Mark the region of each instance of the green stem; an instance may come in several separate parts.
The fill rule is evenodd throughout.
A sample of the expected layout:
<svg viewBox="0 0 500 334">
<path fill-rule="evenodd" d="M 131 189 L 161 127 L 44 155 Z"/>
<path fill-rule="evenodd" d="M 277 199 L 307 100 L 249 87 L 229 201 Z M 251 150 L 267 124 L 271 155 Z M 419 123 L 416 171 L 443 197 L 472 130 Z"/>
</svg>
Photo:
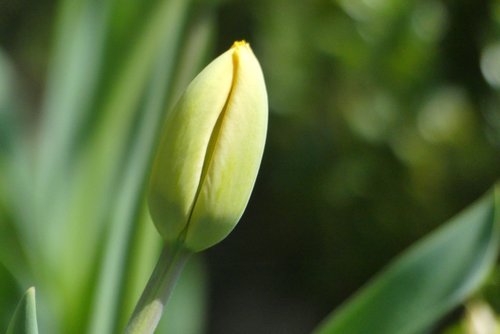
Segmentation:
<svg viewBox="0 0 500 334">
<path fill-rule="evenodd" d="M 191 253 L 178 244 L 173 245 L 165 245 L 154 270 L 136 306 L 125 331 L 126 334 L 152 334 L 157 326 L 162 314 L 163 310 L 174 287 L 179 275 L 183 268 L 186 261 Z"/>
</svg>

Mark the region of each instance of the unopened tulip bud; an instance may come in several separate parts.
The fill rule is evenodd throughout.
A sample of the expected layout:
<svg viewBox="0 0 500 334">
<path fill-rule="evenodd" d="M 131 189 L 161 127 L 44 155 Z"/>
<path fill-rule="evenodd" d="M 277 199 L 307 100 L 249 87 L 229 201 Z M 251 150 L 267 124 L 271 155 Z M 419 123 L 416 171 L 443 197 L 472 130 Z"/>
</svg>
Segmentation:
<svg viewBox="0 0 500 334">
<path fill-rule="evenodd" d="M 249 45 L 243 41 L 237 43 L 207 66 L 190 84 L 172 111 L 167 115 L 160 145 L 154 164 L 148 196 L 149 209 L 153 220 L 162 237 L 168 242 L 181 241 L 188 250 L 199 251 L 207 248 L 223 240 L 237 224 L 249 200 L 261 161 L 266 137 L 268 116 L 267 95 L 263 76 L 260 66 Z"/>
</svg>

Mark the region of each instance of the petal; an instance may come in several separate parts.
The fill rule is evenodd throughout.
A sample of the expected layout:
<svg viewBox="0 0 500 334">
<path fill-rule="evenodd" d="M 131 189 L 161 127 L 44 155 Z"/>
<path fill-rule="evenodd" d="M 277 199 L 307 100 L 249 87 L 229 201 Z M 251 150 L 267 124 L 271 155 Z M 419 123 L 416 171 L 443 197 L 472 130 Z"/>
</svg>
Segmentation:
<svg viewBox="0 0 500 334">
<path fill-rule="evenodd" d="M 166 118 L 159 150 L 153 168 L 148 199 L 150 212 L 155 223 L 161 235 L 167 240 L 177 239 L 180 233 L 186 228 L 199 186 L 207 148 L 219 115 L 225 104 L 231 88 L 233 72 L 232 50 L 228 50 L 211 63 L 194 79 L 176 105 Z"/>
<path fill-rule="evenodd" d="M 210 247 L 226 237 L 234 227 L 240 218 L 249 200 L 255 181 L 262 157 L 266 137 L 268 116 L 267 95 L 262 71 L 258 62 L 248 44 L 239 42 L 231 48 L 234 67 L 234 77 L 230 94 L 224 110 L 218 131 L 213 134 L 218 137 L 214 141 L 212 155 L 206 166 L 206 170 L 190 221 L 185 243 L 188 248 L 197 251 Z"/>
</svg>

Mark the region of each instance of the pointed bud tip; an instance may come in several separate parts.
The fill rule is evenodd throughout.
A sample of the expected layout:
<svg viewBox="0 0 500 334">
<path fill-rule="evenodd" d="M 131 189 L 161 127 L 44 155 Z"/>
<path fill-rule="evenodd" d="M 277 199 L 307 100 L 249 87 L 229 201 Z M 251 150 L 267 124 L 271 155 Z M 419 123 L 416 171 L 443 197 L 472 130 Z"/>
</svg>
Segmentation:
<svg viewBox="0 0 500 334">
<path fill-rule="evenodd" d="M 235 49 L 241 47 L 245 47 L 250 48 L 249 42 L 248 44 L 245 40 L 241 40 L 239 41 L 235 41 L 231 47 L 231 49 Z"/>
</svg>

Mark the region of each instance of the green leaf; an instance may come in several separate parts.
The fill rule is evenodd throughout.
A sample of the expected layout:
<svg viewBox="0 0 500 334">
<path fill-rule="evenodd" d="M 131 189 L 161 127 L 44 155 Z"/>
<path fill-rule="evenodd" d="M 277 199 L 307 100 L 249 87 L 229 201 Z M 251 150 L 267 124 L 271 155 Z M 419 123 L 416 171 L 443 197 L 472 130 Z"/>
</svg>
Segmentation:
<svg viewBox="0 0 500 334">
<path fill-rule="evenodd" d="M 36 314 L 35 289 L 34 287 L 30 287 L 26 292 L 17 307 L 14 314 L 9 326 L 7 330 L 7 334 L 37 334 L 38 330 Z"/>
<path fill-rule="evenodd" d="M 95 291 L 95 297 L 89 329 L 89 333 L 108 332 L 116 325 L 115 318 L 123 317 L 123 304 L 119 300 L 127 294 L 121 285 L 136 273 L 124 274 L 127 269 L 126 258 L 129 244 L 135 237 L 134 231 L 137 227 L 142 202 L 143 192 L 147 178 L 152 153 L 155 146 L 165 107 L 166 96 L 170 90 L 177 53 L 176 47 L 182 34 L 189 2 L 176 0 L 162 0 L 157 3 L 158 9 L 151 14 L 155 19 L 148 23 L 145 35 L 141 38 L 147 47 L 135 47 L 135 55 L 123 75 L 130 85 L 120 84 L 113 101 L 107 107 L 108 118 L 99 125 L 92 150 L 88 152 L 90 158 L 85 160 L 102 166 L 99 170 L 103 181 L 113 179 L 112 175 L 122 174 L 115 187 L 117 195 L 109 196 L 114 197 L 113 210 L 109 213 L 105 246 L 103 250 L 103 258 Z M 138 82 L 137 77 L 139 72 L 150 77 L 141 79 L 147 89 L 141 102 L 129 100 L 133 96 L 139 97 L 135 89 L 128 90 Z M 144 68 L 145 59 L 149 59 L 152 65 L 151 69 Z M 115 149 L 103 150 L 105 144 L 116 145 Z M 148 249 L 157 247 L 157 242 L 145 245 Z M 122 306 L 118 313 L 112 312 L 118 304 Z M 136 103 L 140 104 L 135 112 L 132 108 Z M 129 128 L 133 120 L 136 124 L 136 128 Z"/>
<path fill-rule="evenodd" d="M 142 203 L 142 192 L 149 168 L 149 157 L 156 144 L 157 128 L 161 122 L 166 97 L 169 93 L 178 53 L 177 48 L 185 27 L 190 2 L 181 0 L 158 0 L 139 2 L 133 0 L 76 1 L 62 1 L 54 54 L 43 109 L 36 168 L 36 220 L 40 227 L 40 251 L 35 262 L 48 273 L 49 281 L 37 285 L 40 291 L 47 291 L 66 306 L 51 313 L 55 319 L 64 319 L 63 332 L 77 331 L 93 333 L 113 332 L 117 317 L 122 313 L 120 302 L 125 261 L 129 245 Z"/>
<path fill-rule="evenodd" d="M 24 220 L 28 211 L 25 191 L 31 184 L 31 180 L 28 176 L 28 170 L 26 161 L 28 154 L 26 143 L 23 137 L 26 130 L 22 121 L 22 115 L 26 108 L 19 90 L 20 86 L 17 73 L 11 60 L 5 52 L 0 47 L 0 232 L 0 261 L 17 280 L 19 284 L 26 276 L 28 271 L 27 264 L 27 245 L 34 235 Z"/>
<path fill-rule="evenodd" d="M 314 332 L 316 334 L 348 334 L 352 333 L 393 334 L 422 333 L 429 329 L 437 320 L 462 302 L 476 290 L 493 267 L 498 253 L 500 216 L 500 184 L 495 190 L 489 193 L 436 231 L 413 246 L 399 257 L 371 282 L 339 309 L 326 318 Z"/>
<path fill-rule="evenodd" d="M 0 329 L 3 330 L 7 328 L 12 318 L 12 312 L 7 312 L 7 310 L 14 310 L 14 306 L 19 302 L 19 293 L 18 291 L 19 283 L 16 278 L 4 264 L 0 262 L 0 310 L 4 311 L 0 313 Z"/>
</svg>

